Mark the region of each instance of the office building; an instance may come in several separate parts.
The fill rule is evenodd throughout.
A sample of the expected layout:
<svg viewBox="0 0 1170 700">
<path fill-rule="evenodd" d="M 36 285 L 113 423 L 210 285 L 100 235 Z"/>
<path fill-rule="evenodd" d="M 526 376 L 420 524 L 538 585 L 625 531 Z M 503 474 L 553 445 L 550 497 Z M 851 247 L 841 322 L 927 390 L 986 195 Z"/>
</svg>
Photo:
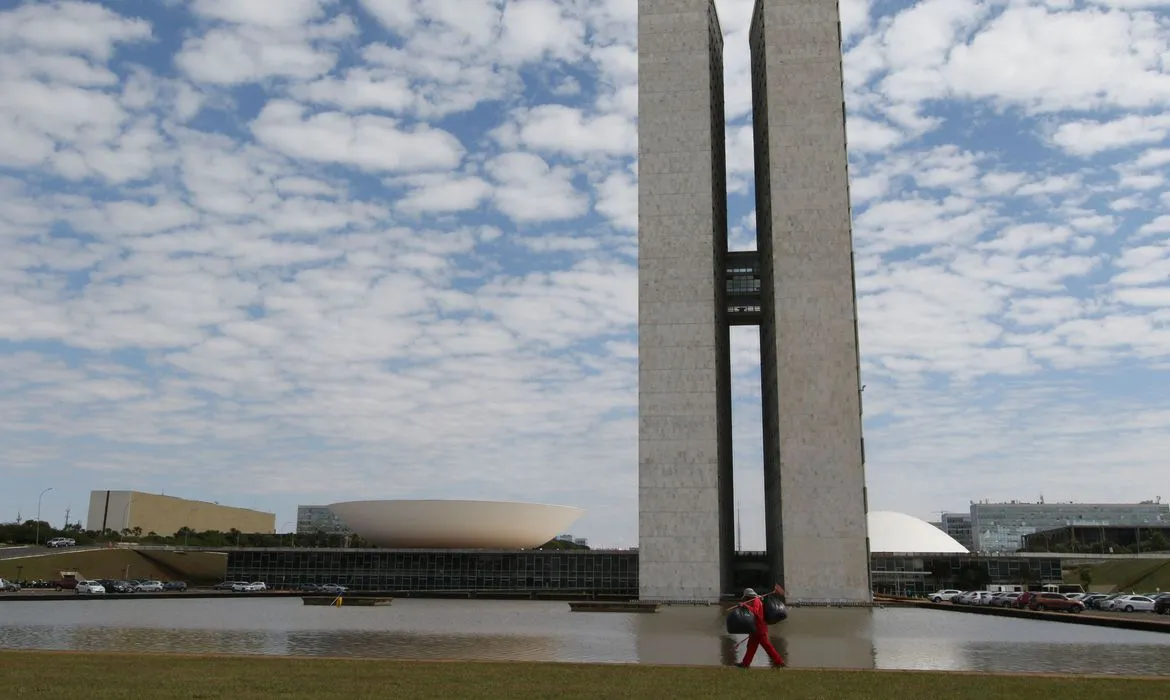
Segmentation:
<svg viewBox="0 0 1170 700">
<path fill-rule="evenodd" d="M 252 533 L 275 533 L 275 514 L 266 512 L 168 496 L 127 490 L 98 490 L 91 492 L 86 529 L 99 532 L 110 530 L 118 533 L 140 530 L 143 535 L 153 533 L 169 537 L 184 528 L 197 532 L 210 531 Z"/>
<path fill-rule="evenodd" d="M 948 513 L 942 514 L 939 526 L 946 533 L 971 551 L 975 551 L 974 543 L 971 526 L 971 518 L 969 513 Z"/>
<path fill-rule="evenodd" d="M 766 554 L 769 579 L 785 584 L 792 600 L 815 602 L 867 602 L 870 596 L 858 352 L 837 2 L 818 0 L 796 4 L 757 0 L 751 31 L 756 167 L 757 251 L 727 251 L 722 32 L 712 0 L 639 0 L 639 580 L 641 597 L 656 600 L 715 600 L 735 589 L 731 424 L 730 325 L 758 326 L 761 344 Z"/>
<path fill-rule="evenodd" d="M 970 505 L 970 521 L 977 552 L 1016 552 L 1024 547 L 1024 537 L 1033 533 L 1072 526 L 1145 526 L 1170 525 L 1170 505 L 1151 501 L 1133 504 L 1116 503 L 1112 504 L 1056 503 L 1011 501 L 1006 503 L 978 502 Z"/>
<path fill-rule="evenodd" d="M 330 510 L 328 506 L 322 505 L 299 505 L 297 511 L 296 534 L 305 534 L 321 533 L 328 534 L 350 534 L 351 530 L 342 519 Z"/>
</svg>

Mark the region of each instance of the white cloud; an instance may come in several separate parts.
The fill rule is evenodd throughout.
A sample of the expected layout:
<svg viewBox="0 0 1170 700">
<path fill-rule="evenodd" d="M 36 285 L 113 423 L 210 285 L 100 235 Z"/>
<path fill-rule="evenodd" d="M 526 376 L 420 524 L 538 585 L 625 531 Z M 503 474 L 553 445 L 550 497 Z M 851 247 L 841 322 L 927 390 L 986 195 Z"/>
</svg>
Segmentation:
<svg viewBox="0 0 1170 700">
<path fill-rule="evenodd" d="M 461 161 L 464 150 L 457 138 L 443 130 L 421 125 L 411 128 L 401 128 L 396 120 L 374 116 L 351 117 L 339 112 L 320 112 L 306 117 L 302 106 L 289 101 L 275 100 L 268 103 L 249 127 L 260 142 L 291 157 L 315 161 L 347 164 L 373 171 L 395 171 L 454 167 Z"/>
<path fill-rule="evenodd" d="M 286 2 L 91 3 L 46 1 L 0 10 L 0 457 L 18 469 L 0 491 L 0 511 L 28 510 L 36 474 L 51 468 L 64 486 L 48 495 L 47 512 L 114 482 L 291 513 L 296 503 L 369 497 L 478 497 L 577 503 L 589 513 L 574 530 L 600 544 L 634 544 L 636 533 L 637 5 L 629 0 L 290 0 Z M 1019 498 L 1020 488 L 1054 497 L 1137 501 L 1162 473 L 1170 441 L 1170 406 L 1160 389 L 1170 362 L 1170 277 L 1166 50 L 1170 39 L 1162 16 L 1138 1 L 995 3 L 929 0 L 906 6 L 848 0 L 841 7 L 871 505 L 925 515 L 981 497 Z M 718 0 L 725 50 L 730 246 L 755 247 L 748 29 L 754 0 Z M 762 546 L 758 333 L 746 327 L 733 332 L 737 494 L 742 495 L 746 547 Z M 972 493 L 968 473 L 1013 475 Z"/>
<path fill-rule="evenodd" d="M 576 190 L 572 182 L 573 173 L 565 167 L 551 167 L 540 157 L 530 153 L 510 152 L 496 157 L 488 163 L 487 169 L 497 184 L 494 194 L 494 201 L 499 210 L 518 223 L 528 223 L 567 220 L 583 215 L 587 210 L 589 200 L 585 195 Z"/>
</svg>

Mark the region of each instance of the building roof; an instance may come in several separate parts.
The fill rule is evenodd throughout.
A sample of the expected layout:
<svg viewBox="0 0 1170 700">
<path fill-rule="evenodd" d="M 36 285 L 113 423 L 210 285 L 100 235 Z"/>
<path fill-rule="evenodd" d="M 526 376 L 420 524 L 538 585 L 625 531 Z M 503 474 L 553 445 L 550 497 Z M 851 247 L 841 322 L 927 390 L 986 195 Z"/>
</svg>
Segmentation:
<svg viewBox="0 0 1170 700">
<path fill-rule="evenodd" d="M 969 553 L 969 550 L 956 540 L 938 528 L 925 521 L 903 513 L 888 511 L 870 511 L 868 515 L 868 525 L 871 553 Z"/>
</svg>

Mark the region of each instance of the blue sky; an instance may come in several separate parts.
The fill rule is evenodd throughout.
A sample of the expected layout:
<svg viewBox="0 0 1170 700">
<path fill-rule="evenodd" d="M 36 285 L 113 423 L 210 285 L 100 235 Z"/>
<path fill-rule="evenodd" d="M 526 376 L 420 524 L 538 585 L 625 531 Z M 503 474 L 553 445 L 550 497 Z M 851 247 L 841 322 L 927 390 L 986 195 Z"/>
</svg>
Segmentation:
<svg viewBox="0 0 1170 700">
<path fill-rule="evenodd" d="M 32 517 L 44 487 L 43 518 L 84 518 L 89 489 L 134 488 L 276 511 L 283 530 L 298 505 L 364 498 L 490 498 L 574 504 L 588 511 L 572 530 L 600 545 L 636 543 L 636 3 L 631 0 L 375 0 L 0 2 L 0 518 Z M 877 3 L 842 1 L 870 504 L 927 518 L 977 499 L 1136 501 L 1160 496 L 1170 448 L 1170 197 L 1164 190 L 1170 155 L 1170 22 L 1161 3 L 1143 0 Z M 754 245 L 747 0 L 718 1 L 726 42 L 730 234 L 737 249 Z M 746 548 L 762 545 L 758 344 L 752 329 L 734 329 L 736 482 Z"/>
</svg>

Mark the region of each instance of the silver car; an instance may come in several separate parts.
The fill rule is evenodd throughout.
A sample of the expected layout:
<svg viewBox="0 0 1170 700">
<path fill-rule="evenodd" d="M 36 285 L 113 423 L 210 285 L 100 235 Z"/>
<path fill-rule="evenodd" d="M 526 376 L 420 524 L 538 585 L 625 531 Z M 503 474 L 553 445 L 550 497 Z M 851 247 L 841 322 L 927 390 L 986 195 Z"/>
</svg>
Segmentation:
<svg viewBox="0 0 1170 700">
<path fill-rule="evenodd" d="M 75 594 L 80 595 L 106 595 L 106 589 L 100 582 L 92 580 L 85 580 L 83 581 L 78 581 L 75 588 Z"/>
</svg>

